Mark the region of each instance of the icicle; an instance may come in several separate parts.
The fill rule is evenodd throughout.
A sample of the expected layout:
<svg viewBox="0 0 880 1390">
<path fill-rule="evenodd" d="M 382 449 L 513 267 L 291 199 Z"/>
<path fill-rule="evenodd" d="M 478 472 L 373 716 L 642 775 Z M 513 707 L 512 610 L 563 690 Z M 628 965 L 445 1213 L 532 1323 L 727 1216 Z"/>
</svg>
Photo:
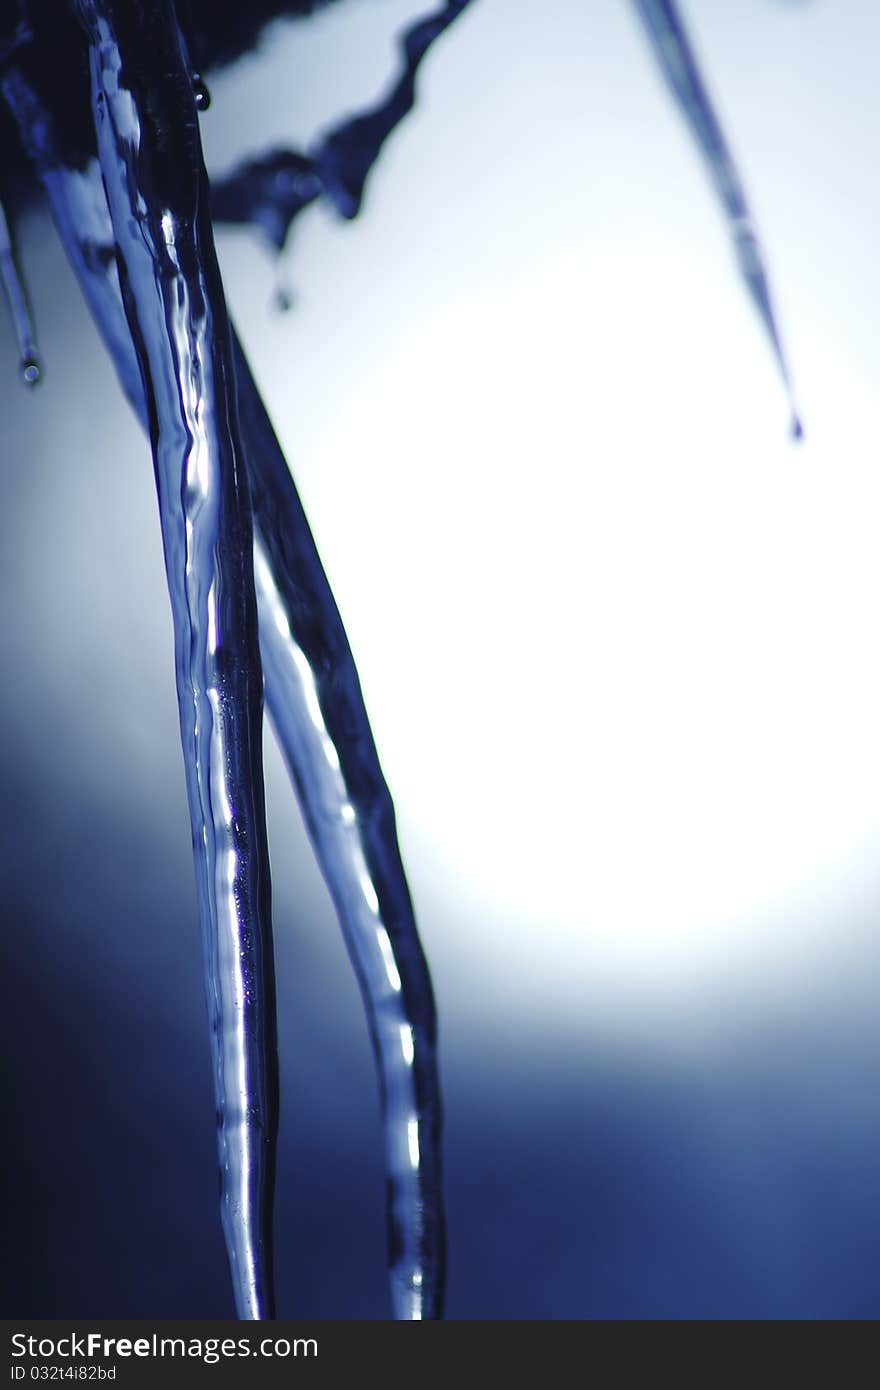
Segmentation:
<svg viewBox="0 0 880 1390">
<path fill-rule="evenodd" d="M 99 155 L 123 277 L 126 308 L 146 387 L 169 586 L 175 623 L 178 695 L 203 934 L 219 1125 L 221 1207 L 238 1314 L 243 1318 L 272 1317 L 271 1212 L 277 1124 L 277 1070 L 269 876 L 261 764 L 262 684 L 253 582 L 251 519 L 236 409 L 230 333 L 206 206 L 207 181 L 199 149 L 197 119 L 173 9 L 168 0 L 153 0 L 136 7 L 105 0 L 75 0 L 89 40 L 93 102 Z"/>
<path fill-rule="evenodd" d="M 204 112 L 208 110 L 211 104 L 211 95 L 208 87 L 200 73 L 194 70 L 191 74 L 191 80 L 195 105 L 200 112 Z"/>
<path fill-rule="evenodd" d="M 4 208 L 0 201 L 0 272 L 9 304 L 18 345 L 22 381 L 29 387 L 35 386 L 41 379 L 42 371 L 25 289 L 16 264 Z"/>
<path fill-rule="evenodd" d="M 418 69 L 429 48 L 468 6 L 471 0 L 449 0 L 442 8 L 413 24 L 400 38 L 402 68 L 397 81 L 386 99 L 371 111 L 349 120 L 328 135 L 314 158 L 326 194 L 343 218 L 354 218 L 360 210 L 367 178 L 381 151 L 386 139 L 415 105 L 415 82 Z"/>
<path fill-rule="evenodd" d="M 211 104 L 211 95 L 202 75 L 199 54 L 199 46 L 197 42 L 191 16 L 189 0 L 174 0 L 175 11 L 180 34 L 184 44 L 194 101 L 198 112 L 206 112 Z"/>
<path fill-rule="evenodd" d="M 802 437 L 802 426 L 793 396 L 793 387 L 771 300 L 768 278 L 744 186 L 702 79 L 691 44 L 674 0 L 632 0 L 651 41 L 665 80 L 683 112 L 692 134 L 709 166 L 720 200 L 725 210 L 741 273 L 770 341 L 791 406 L 791 433 L 796 440 Z"/>
<path fill-rule="evenodd" d="M 389 135 L 414 107 L 416 73 L 429 48 L 467 7 L 471 0 L 451 0 L 441 9 L 412 25 L 401 37 L 402 71 L 387 97 L 368 112 L 352 117 L 328 133 L 309 154 L 279 149 L 259 159 L 246 162 L 226 178 L 212 184 L 214 221 L 256 225 L 279 252 L 283 248 L 294 219 L 321 194 L 329 199 L 343 218 L 353 219 L 360 211 L 367 179 Z"/>
<path fill-rule="evenodd" d="M 309 833 L 334 902 L 363 995 L 381 1083 L 385 1132 L 391 1290 L 395 1317 L 402 1319 L 441 1317 L 446 1267 L 440 1148 L 442 1119 L 436 1050 L 436 1016 L 429 972 L 421 947 L 399 849 L 392 800 L 381 771 L 351 651 L 284 456 L 240 348 L 236 344 L 240 410 L 249 449 L 255 513 L 259 520 L 256 572 L 269 712 L 287 763 L 296 784 Z"/>
<path fill-rule="evenodd" d="M 54 119 L 21 67 L 12 66 L 0 77 L 0 89 L 16 123 L 22 144 L 45 190 L 55 226 L 70 263 L 118 375 L 125 394 L 149 434 L 149 423 L 140 369 L 124 309 L 118 273 L 113 229 L 98 157 L 90 158 L 82 170 L 64 165 L 53 134 Z"/>
<path fill-rule="evenodd" d="M 394 1311 L 398 1317 L 437 1317 L 443 1309 L 444 1232 L 440 1167 L 441 1110 L 436 1058 L 436 1024 L 433 997 L 398 848 L 391 799 L 380 769 L 348 641 L 285 459 L 241 348 L 234 338 L 242 431 L 252 487 L 257 549 L 256 582 L 261 614 L 260 636 L 268 702 L 275 730 L 294 780 L 321 868 L 339 913 L 364 996 L 379 1069 L 385 1119 Z M 112 249 L 112 227 L 96 160 L 83 173 L 63 167 L 51 140 L 51 119 L 21 73 L 10 73 L 2 86 L 31 158 L 47 190 L 56 226 L 128 397 L 146 427 L 146 404 L 139 370 L 122 305 Z M 366 911 L 365 881 L 372 886 L 380 912 Z M 401 989 L 390 990 L 389 962 Z"/>
<path fill-rule="evenodd" d="M 255 160 L 246 162 L 227 178 L 212 182 L 212 215 L 215 223 L 254 224 L 278 252 L 283 249 L 291 224 L 303 209 L 313 203 L 321 194 L 322 186 L 311 158 L 294 152 L 278 151 Z"/>
</svg>

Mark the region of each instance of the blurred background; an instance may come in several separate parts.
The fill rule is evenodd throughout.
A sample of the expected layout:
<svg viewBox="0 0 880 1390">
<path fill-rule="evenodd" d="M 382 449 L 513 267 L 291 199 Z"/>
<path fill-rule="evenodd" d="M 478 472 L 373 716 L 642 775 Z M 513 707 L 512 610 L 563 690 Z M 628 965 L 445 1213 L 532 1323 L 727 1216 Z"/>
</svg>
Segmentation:
<svg viewBox="0 0 880 1390">
<path fill-rule="evenodd" d="M 301 217 L 280 267 L 248 230 L 217 234 L 229 301 L 290 460 L 352 643 L 388 781 L 440 1008 L 449 1216 L 450 1318 L 875 1318 L 880 1310 L 880 1024 L 880 746 L 878 384 L 877 7 L 869 1 L 690 0 L 684 10 L 753 201 L 807 432 L 794 446 L 777 371 L 741 285 L 711 189 L 630 7 L 621 0 L 477 0 L 425 60 L 418 109 L 390 141 L 352 226 L 319 207 Z M 233 1317 L 218 1217 L 213 1102 L 168 608 L 149 449 L 127 409 L 47 218 L 34 210 L 20 232 L 47 372 L 34 394 L 21 388 L 9 319 L 0 333 L 0 411 L 5 499 L 0 517 L 2 881 L 7 1208 L 2 1303 L 8 1317 Z M 378 1094 L 359 995 L 270 733 L 266 738 L 281 1034 L 282 1118 L 276 1229 L 281 1317 L 388 1318 Z M 431 5 L 412 0 L 350 0 L 304 23 L 275 24 L 256 53 L 215 78 L 202 132 L 212 173 L 278 144 L 296 145 L 378 96 L 395 69 L 394 35 Z M 288 314 L 273 306 L 279 283 L 293 299 Z"/>
</svg>

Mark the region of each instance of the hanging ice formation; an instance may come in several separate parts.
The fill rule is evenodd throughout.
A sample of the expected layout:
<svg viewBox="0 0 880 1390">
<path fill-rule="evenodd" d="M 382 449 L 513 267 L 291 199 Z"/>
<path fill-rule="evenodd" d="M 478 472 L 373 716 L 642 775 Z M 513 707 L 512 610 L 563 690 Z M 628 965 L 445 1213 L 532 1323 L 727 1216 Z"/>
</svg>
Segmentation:
<svg viewBox="0 0 880 1390">
<path fill-rule="evenodd" d="M 272 1211 L 278 1091 L 272 934 L 260 743 L 263 692 L 363 994 L 380 1082 L 388 1180 L 389 1269 L 394 1317 L 415 1320 L 442 1316 L 445 1250 L 440 1154 L 441 1114 L 434 1000 L 399 851 L 391 798 L 382 774 L 345 632 L 287 464 L 228 314 L 215 254 L 197 118 L 210 104 L 193 17 L 202 0 L 42 0 L 0 42 L 0 84 L 25 151 L 45 190 L 56 228 L 122 384 L 152 443 L 175 633 L 178 698 L 197 878 L 218 1119 L 222 1219 L 239 1317 L 272 1317 Z M 359 214 L 369 173 L 391 133 L 415 105 L 417 72 L 429 49 L 471 2 L 450 0 L 403 32 L 399 71 L 382 101 L 333 128 L 306 153 L 281 149 L 248 162 L 210 190 L 213 220 L 252 223 L 280 250 L 297 215 L 323 197 L 346 219 Z M 791 396 L 790 380 L 745 191 L 673 0 L 633 0 L 664 76 L 709 167 L 731 229 L 741 270 Z M 33 327 L 5 216 L 0 205 L 0 268 L 15 327 L 23 379 L 32 385 L 41 374 Z M 250 20 L 243 12 L 224 13 L 228 35 L 209 6 L 216 57 L 235 53 Z M 70 77 L 59 84 L 40 79 L 47 49 L 64 54 Z M 261 19 L 284 10 L 310 14 L 316 0 L 259 0 Z M 78 120 L 88 96 L 92 118 Z"/>
</svg>

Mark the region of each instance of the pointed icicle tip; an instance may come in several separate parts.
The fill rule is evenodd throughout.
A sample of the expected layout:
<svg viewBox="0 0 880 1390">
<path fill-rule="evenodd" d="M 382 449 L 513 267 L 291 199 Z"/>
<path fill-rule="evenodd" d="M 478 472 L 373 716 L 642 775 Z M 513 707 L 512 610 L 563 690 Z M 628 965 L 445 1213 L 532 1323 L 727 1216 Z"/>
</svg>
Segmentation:
<svg viewBox="0 0 880 1390">
<path fill-rule="evenodd" d="M 36 357 L 30 356 L 23 359 L 20 364 L 20 373 L 23 383 L 27 386 L 32 389 L 39 384 L 43 376 L 43 370 L 40 362 Z"/>
<path fill-rule="evenodd" d="M 210 90 L 199 72 L 194 72 L 191 77 L 194 98 L 196 107 L 199 112 L 205 112 L 211 107 L 211 97 Z"/>
<path fill-rule="evenodd" d="M 21 380 L 32 388 L 40 380 L 42 373 L 26 290 L 16 262 L 4 209 L 0 201 L 0 275 L 9 305 L 18 347 Z"/>
<path fill-rule="evenodd" d="M 694 141 L 712 171 L 714 184 L 727 220 L 739 263 L 740 272 L 769 339 L 791 405 L 790 375 L 772 305 L 769 281 L 744 185 L 703 77 L 676 0 L 632 0 L 649 38 L 666 84 L 682 112 Z M 797 441 L 803 437 L 802 425 L 796 411 L 792 409 L 791 438 Z"/>
</svg>

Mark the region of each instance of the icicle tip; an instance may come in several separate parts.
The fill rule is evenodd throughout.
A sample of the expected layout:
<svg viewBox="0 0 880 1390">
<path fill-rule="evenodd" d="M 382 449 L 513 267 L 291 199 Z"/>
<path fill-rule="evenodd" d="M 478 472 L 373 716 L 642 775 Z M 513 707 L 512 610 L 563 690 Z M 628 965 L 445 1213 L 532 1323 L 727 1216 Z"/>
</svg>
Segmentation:
<svg viewBox="0 0 880 1390">
<path fill-rule="evenodd" d="M 30 356 L 23 359 L 20 364 L 20 375 L 23 382 L 28 388 L 33 389 L 42 380 L 43 374 L 43 370 L 40 362 L 36 357 Z"/>
</svg>

